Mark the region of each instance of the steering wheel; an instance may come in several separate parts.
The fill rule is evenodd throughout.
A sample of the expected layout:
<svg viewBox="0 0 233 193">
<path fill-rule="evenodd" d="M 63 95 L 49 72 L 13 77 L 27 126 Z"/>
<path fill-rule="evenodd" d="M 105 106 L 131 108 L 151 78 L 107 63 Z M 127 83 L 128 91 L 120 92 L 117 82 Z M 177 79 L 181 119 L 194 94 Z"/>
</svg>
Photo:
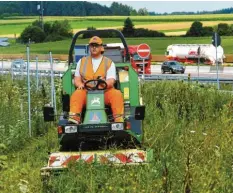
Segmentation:
<svg viewBox="0 0 233 193">
<path fill-rule="evenodd" d="M 84 83 L 84 88 L 90 91 L 99 90 L 106 90 L 107 88 L 107 84 L 105 80 L 101 79 L 91 79 L 93 80 L 89 80 Z M 89 85 L 87 84 L 92 83 L 92 84 L 94 83 L 93 87 L 92 85 Z M 100 85 L 102 88 L 99 88 Z"/>
</svg>

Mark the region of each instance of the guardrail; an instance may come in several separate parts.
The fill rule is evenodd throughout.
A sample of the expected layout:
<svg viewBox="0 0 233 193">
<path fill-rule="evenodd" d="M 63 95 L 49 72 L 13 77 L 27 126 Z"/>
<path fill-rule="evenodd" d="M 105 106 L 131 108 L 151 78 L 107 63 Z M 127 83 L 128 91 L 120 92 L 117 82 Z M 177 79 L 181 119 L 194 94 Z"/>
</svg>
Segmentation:
<svg viewBox="0 0 233 193">
<path fill-rule="evenodd" d="M 216 83 L 217 81 L 217 79 L 216 78 L 202 77 L 195 77 L 183 76 L 162 74 L 163 75 L 144 75 L 144 77 L 145 81 L 149 81 L 162 80 L 180 80 L 184 81 L 199 82 L 212 83 Z M 233 84 L 233 79 L 227 78 L 219 78 L 219 82 L 224 83 L 228 83 Z M 142 75 L 138 76 L 142 79 L 143 79 L 143 77 Z"/>
<path fill-rule="evenodd" d="M 146 75 L 145 73 L 144 77 L 144 79 L 142 75 L 139 75 L 139 78 L 143 79 L 146 81 L 166 80 L 179 80 L 195 82 L 215 83 L 217 82 L 217 79 L 215 78 L 203 77 L 196 77 L 194 76 L 190 77 L 187 75 L 188 76 L 173 75 L 175 74 L 169 75 L 171 74 L 152 75 Z M 21 70 L 15 71 L 10 70 L 12 69 L 5 69 L 2 71 L 1 69 L 0 74 L 10 74 L 14 76 L 25 76 L 27 75 L 27 71 L 26 70 L 20 71 Z M 51 76 L 51 74 L 50 70 L 38 70 L 38 76 Z M 222 83 L 226 83 L 233 84 L 233 79 L 229 78 L 219 78 L 219 82 Z M 62 76 L 64 72 L 62 71 L 54 71 L 53 73 L 55 77 L 62 77 Z M 30 75 L 35 76 L 36 76 L 37 73 L 36 70 L 30 70 Z"/>
</svg>

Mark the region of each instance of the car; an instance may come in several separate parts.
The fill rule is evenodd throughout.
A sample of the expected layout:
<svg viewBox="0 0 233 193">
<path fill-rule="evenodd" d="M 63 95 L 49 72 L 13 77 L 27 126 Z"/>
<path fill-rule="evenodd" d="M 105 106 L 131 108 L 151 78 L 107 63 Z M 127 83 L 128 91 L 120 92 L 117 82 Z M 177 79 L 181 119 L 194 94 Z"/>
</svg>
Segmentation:
<svg viewBox="0 0 233 193">
<path fill-rule="evenodd" d="M 13 61 L 12 62 L 11 67 L 14 69 L 26 69 L 27 66 L 24 60 L 22 59 L 17 59 Z"/>
<path fill-rule="evenodd" d="M 185 70 L 185 66 L 184 66 L 180 63 L 176 61 L 165 61 L 161 66 L 161 71 L 163 75 L 165 72 L 169 72 L 173 74 L 174 73 L 180 73 L 184 74 Z"/>
</svg>

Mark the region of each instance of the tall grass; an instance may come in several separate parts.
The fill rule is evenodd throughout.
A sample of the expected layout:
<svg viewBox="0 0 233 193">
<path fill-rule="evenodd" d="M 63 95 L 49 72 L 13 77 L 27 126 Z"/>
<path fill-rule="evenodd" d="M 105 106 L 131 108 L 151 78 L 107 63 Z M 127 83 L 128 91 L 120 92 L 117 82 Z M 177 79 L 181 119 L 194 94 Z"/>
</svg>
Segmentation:
<svg viewBox="0 0 233 193">
<path fill-rule="evenodd" d="M 152 163 L 148 165 L 138 166 L 125 166 L 121 167 L 98 165 L 75 164 L 71 166 L 68 172 L 54 178 L 51 182 L 49 192 L 154 192 L 228 192 L 232 192 L 232 158 L 233 152 L 232 148 L 233 143 L 232 138 L 232 131 L 233 127 L 232 118 L 233 108 L 232 110 L 233 100 L 232 95 L 221 93 L 213 88 L 203 87 L 182 82 L 159 82 L 145 83 L 142 88 L 144 100 L 146 107 L 146 118 L 144 121 L 144 146 L 154 149 L 154 158 Z"/>
<path fill-rule="evenodd" d="M 146 107 L 146 116 L 143 124 L 144 132 L 144 147 L 151 148 L 154 150 L 153 162 L 147 165 L 127 166 L 120 167 L 108 165 L 74 163 L 70 165 L 68 172 L 62 174 L 51 179 L 49 186 L 48 192 L 59 193 L 70 192 L 74 193 L 87 192 L 95 193 L 104 192 L 127 192 L 131 193 L 144 192 L 146 193 L 151 192 L 198 192 L 202 193 L 211 192 L 227 192 L 231 193 L 233 188 L 232 181 L 232 158 L 233 152 L 232 148 L 233 143 L 232 136 L 233 124 L 232 120 L 233 116 L 233 98 L 231 94 L 220 92 L 212 87 L 202 86 L 185 82 L 169 81 L 159 81 L 155 82 L 147 82 L 142 85 L 143 100 Z M 57 150 L 56 140 L 57 141 L 55 129 L 50 128 L 48 136 L 41 137 L 35 136 L 26 142 L 21 141 L 16 137 L 10 139 L 16 141 L 10 144 L 11 150 L 5 153 L 8 158 L 8 167 L 1 169 L 0 182 L 0 191 L 4 193 L 13 192 L 20 192 L 20 188 L 25 188 L 27 192 L 42 192 L 42 186 L 39 175 L 39 170 L 47 161 L 47 151 L 52 148 L 52 152 Z M 25 121 L 20 115 L 20 108 L 18 100 L 23 97 L 26 92 L 24 86 L 18 86 L 18 82 L 0 77 L 0 82 L 1 88 L 5 91 L 0 94 L 1 100 L 0 111 L 5 120 L 0 124 L 16 126 L 15 121 L 10 121 L 9 115 L 15 115 L 14 120 Z M 0 139 L 9 137 L 1 127 L 0 132 L 6 134 Z M 14 146 L 13 143 L 21 144 L 21 148 Z M 17 133 L 21 127 L 17 128 L 11 131 Z M 40 103 L 44 100 L 40 98 L 36 103 Z M 26 128 L 25 136 L 21 135 L 24 139 L 27 134 Z M 24 129 L 28 126 L 24 123 Z M 11 107 L 11 111 L 6 108 Z"/>
<path fill-rule="evenodd" d="M 30 138 L 29 134 L 28 115 L 27 80 L 15 76 L 13 80 L 10 75 L 1 75 L 0 78 L 0 144 L 0 192 L 22 192 L 19 190 L 29 184 L 30 184 L 30 192 L 40 192 L 40 177 L 38 174 L 39 169 L 46 163 L 47 157 L 47 153 L 51 147 L 55 144 L 52 140 L 48 141 L 48 138 L 44 136 L 48 131 L 48 129 L 51 129 L 51 125 L 46 125 L 43 120 L 42 107 L 49 102 L 50 94 L 49 96 L 50 87 L 46 78 L 41 79 L 44 85 L 44 92 L 41 86 L 37 92 L 36 90 L 35 77 L 31 77 L 31 123 L 32 135 Z M 53 135 L 53 138 L 56 142 L 56 133 L 54 130 L 53 133 L 48 135 Z M 59 86 L 55 90 L 60 94 Z M 47 95 L 45 97 L 43 93 Z"/>
</svg>

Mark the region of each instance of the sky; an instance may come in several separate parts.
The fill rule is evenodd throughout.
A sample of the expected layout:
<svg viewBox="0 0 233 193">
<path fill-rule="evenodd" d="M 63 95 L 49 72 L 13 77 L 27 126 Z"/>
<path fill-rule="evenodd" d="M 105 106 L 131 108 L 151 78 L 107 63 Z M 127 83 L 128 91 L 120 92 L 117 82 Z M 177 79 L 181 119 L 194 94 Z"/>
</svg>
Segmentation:
<svg viewBox="0 0 233 193">
<path fill-rule="evenodd" d="M 140 8 L 147 8 L 148 11 L 158 13 L 163 13 L 167 12 L 168 13 L 180 11 L 179 12 L 185 11 L 186 12 L 208 11 L 212 11 L 221 9 L 233 7 L 233 1 L 121 1 L 117 0 L 119 1 L 114 1 L 116 2 L 131 6 L 132 7 L 137 10 Z M 111 7 L 110 6 L 113 1 L 95 1 L 95 3 L 98 3 L 102 5 L 106 5 L 107 7 Z"/>
</svg>

